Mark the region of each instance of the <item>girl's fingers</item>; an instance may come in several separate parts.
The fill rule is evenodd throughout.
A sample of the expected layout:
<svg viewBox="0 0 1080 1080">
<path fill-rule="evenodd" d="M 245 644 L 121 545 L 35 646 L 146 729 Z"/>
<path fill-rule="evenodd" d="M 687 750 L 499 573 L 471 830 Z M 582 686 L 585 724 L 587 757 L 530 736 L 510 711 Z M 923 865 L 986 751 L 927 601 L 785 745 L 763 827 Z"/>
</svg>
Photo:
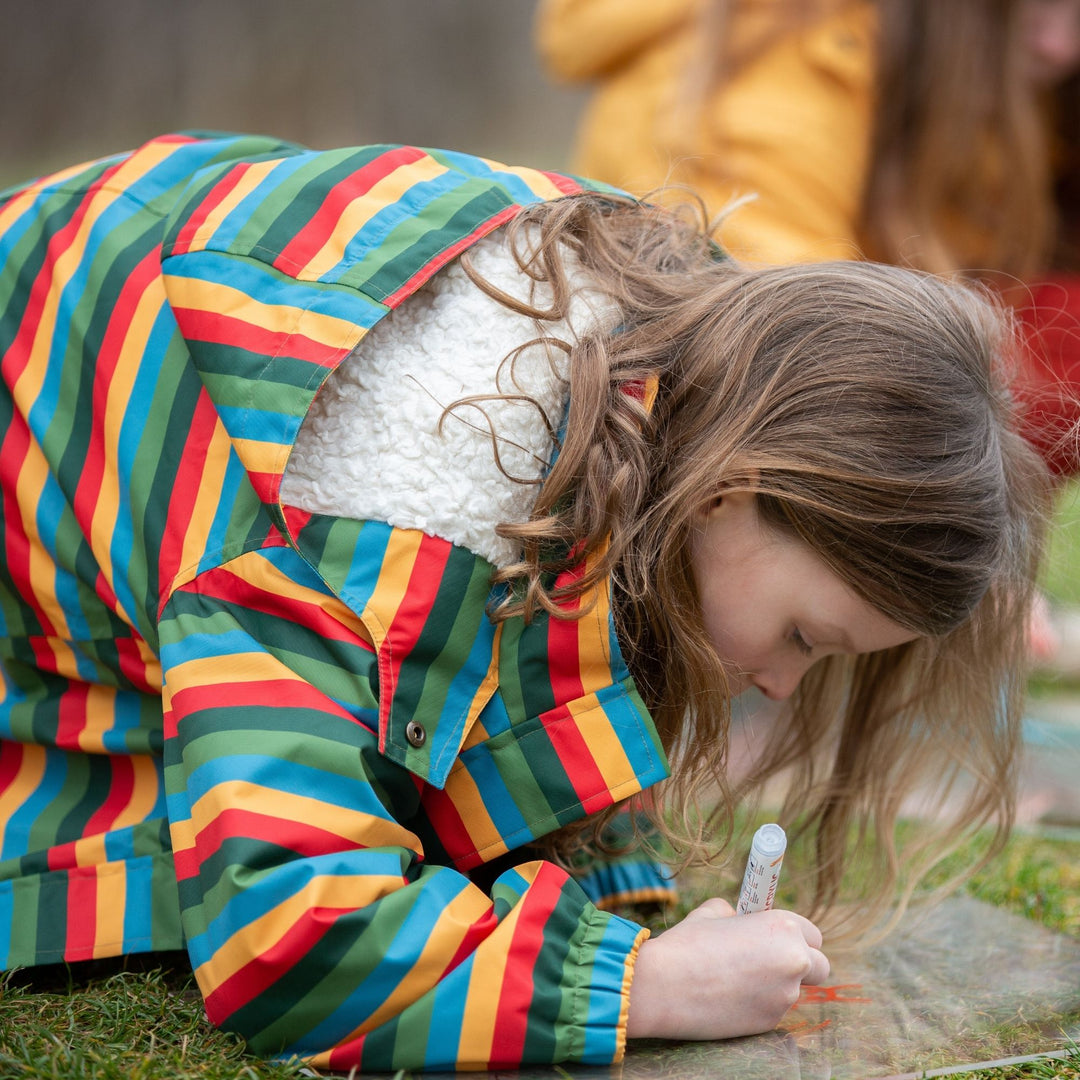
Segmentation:
<svg viewBox="0 0 1080 1080">
<path fill-rule="evenodd" d="M 809 946 L 815 950 L 820 950 L 823 943 L 823 936 L 818 926 L 808 919 L 796 913 L 789 913 L 799 920 L 803 936 Z"/>
<path fill-rule="evenodd" d="M 828 958 L 817 948 L 810 948 L 811 965 L 809 973 L 801 979 L 803 984 L 814 985 L 820 985 L 828 978 L 831 968 Z"/>
<path fill-rule="evenodd" d="M 726 918 L 735 914 L 735 910 L 731 904 L 723 898 L 716 897 L 705 901 L 690 913 L 687 917 L 690 918 L 696 916 L 706 918 Z"/>
</svg>

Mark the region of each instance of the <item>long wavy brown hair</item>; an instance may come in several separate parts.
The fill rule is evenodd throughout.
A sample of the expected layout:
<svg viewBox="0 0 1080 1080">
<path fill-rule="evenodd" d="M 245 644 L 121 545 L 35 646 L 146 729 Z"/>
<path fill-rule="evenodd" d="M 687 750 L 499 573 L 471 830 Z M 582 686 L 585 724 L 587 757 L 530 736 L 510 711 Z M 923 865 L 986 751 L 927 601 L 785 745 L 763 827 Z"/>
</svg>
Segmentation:
<svg viewBox="0 0 1080 1080">
<path fill-rule="evenodd" d="M 1080 268 L 1080 74 L 1048 92 L 1041 92 L 1024 78 L 1019 0 L 873 0 L 877 13 L 875 108 L 860 209 L 859 243 L 868 258 L 934 271 L 1029 278 L 1036 271 Z M 775 0 L 773 19 L 752 41 L 735 41 L 729 29 L 738 0 L 716 0 L 704 6 L 697 32 L 701 56 L 689 75 L 688 110 L 700 109 L 706 98 L 782 34 L 793 34 L 851 0 Z"/>
<path fill-rule="evenodd" d="M 576 617 L 564 601 L 612 587 L 620 643 L 673 765 L 673 776 L 643 808 L 682 863 L 712 859 L 730 835 L 733 807 L 775 775 L 789 775 L 783 822 L 808 840 L 814 912 L 833 906 L 851 859 L 851 829 L 867 842 L 855 846 L 874 860 L 872 914 L 949 849 L 928 836 L 919 858 L 907 851 L 902 875 L 894 835 L 903 800 L 922 783 L 958 798 L 946 842 L 993 821 L 1002 835 L 1011 823 L 1030 593 L 1041 552 L 1047 489 L 1044 466 L 1015 432 L 1005 378 L 1011 340 L 1007 320 L 985 295 L 928 275 L 875 264 L 841 263 L 749 270 L 720 259 L 695 222 L 686 216 L 608 196 L 581 195 L 526 210 L 508 227 L 518 262 L 554 298 L 541 309 L 517 302 L 479 279 L 478 285 L 538 321 L 538 336 L 568 353 L 570 403 L 565 437 L 528 522 L 498 528 L 521 544 L 522 560 L 498 573 L 509 593 L 494 617 Z M 704 629 L 690 562 L 691 541 L 703 510 L 720 491 L 753 490 L 766 522 L 803 540 L 860 596 L 921 639 L 875 655 L 831 657 L 813 666 L 749 778 L 733 786 L 726 774 L 731 713 L 725 670 Z M 619 311 L 617 328 L 554 344 L 543 327 L 567 315 L 570 265 L 578 266 Z M 596 840 L 603 818 L 551 838 L 550 851 L 565 858 Z M 583 566 L 568 586 L 557 583 L 560 572 Z"/>
</svg>

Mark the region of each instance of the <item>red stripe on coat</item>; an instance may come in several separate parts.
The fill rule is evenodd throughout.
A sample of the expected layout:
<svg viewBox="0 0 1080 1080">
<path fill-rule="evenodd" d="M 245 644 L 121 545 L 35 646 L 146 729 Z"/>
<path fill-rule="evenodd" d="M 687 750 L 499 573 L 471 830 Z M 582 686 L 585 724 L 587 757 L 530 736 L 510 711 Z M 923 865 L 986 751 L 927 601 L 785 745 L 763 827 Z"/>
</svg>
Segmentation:
<svg viewBox="0 0 1080 1080">
<path fill-rule="evenodd" d="M 204 710 L 242 707 L 307 709 L 355 722 L 355 717 L 309 684 L 295 680 L 258 680 L 253 682 L 213 683 L 185 688 L 174 692 L 172 699 L 174 710 L 184 717 Z"/>
<path fill-rule="evenodd" d="M 393 309 L 429 279 L 440 269 L 447 264 L 482 237 L 517 215 L 522 208 L 515 203 L 501 211 L 476 228 L 467 236 L 440 252 L 383 301 L 387 307 Z"/>
<path fill-rule="evenodd" d="M 185 253 L 189 251 L 197 233 L 209 217 L 231 193 L 250 168 L 250 163 L 238 163 L 228 170 L 222 178 L 211 188 L 197 208 L 189 216 L 183 227 L 179 231 L 170 251 L 170 255 Z"/>
<path fill-rule="evenodd" d="M 582 185 L 576 180 L 573 177 L 552 172 L 542 171 L 544 176 L 553 183 L 553 185 L 566 195 L 578 194 L 583 192 Z"/>
<path fill-rule="evenodd" d="M 232 449 L 207 391 L 202 388 L 193 411 L 184 446 L 177 456 L 177 469 L 169 496 L 169 503 L 158 554 L 159 590 L 162 604 L 168 597 L 172 582 L 181 569 L 185 543 L 198 496 L 203 487 L 208 457 L 212 449 L 219 454 L 232 454 Z"/>
<path fill-rule="evenodd" d="M 444 979 L 458 966 L 472 955 L 476 950 L 491 934 L 498 927 L 499 920 L 492 905 L 482 916 L 471 923 L 456 951 L 440 976 L 440 982 Z"/>
<path fill-rule="evenodd" d="M 31 434 L 21 415 L 15 413 L 0 445 L 0 488 L 4 517 L 4 556 L 9 575 L 19 588 L 19 598 L 33 613 L 44 635 L 56 635 L 56 627 L 37 600 L 36 595 L 30 585 L 30 555 L 33 544 L 27 531 L 23 526 L 22 508 L 16 497 L 18 477 L 26 461 L 31 445 Z M 54 663 L 49 652 L 46 670 L 53 670 Z M 27 511 L 32 515 L 35 508 L 30 506 Z M 35 659 L 44 659 L 39 657 L 35 649 Z"/>
<path fill-rule="evenodd" d="M 23 744 L 12 740 L 0 739 L 0 791 L 6 791 L 18 775 L 22 767 L 24 754 Z"/>
<path fill-rule="evenodd" d="M 479 866 L 484 860 L 476 853 L 476 846 L 454 801 L 445 791 L 425 785 L 421 800 L 426 816 L 435 828 L 440 842 L 452 859 L 456 868 L 463 871 Z"/>
<path fill-rule="evenodd" d="M 288 357 L 326 367 L 332 366 L 334 361 L 349 352 L 346 348 L 335 348 L 299 333 L 270 329 L 242 318 L 210 310 L 182 307 L 175 307 L 173 311 L 184 338 L 189 341 L 198 341 L 247 351 L 262 357 Z"/>
<path fill-rule="evenodd" d="M 575 700 L 585 693 L 580 667 L 580 637 L 583 632 L 593 633 L 594 615 L 590 614 L 580 620 L 549 617 L 547 637 L 547 654 L 550 659 L 549 677 L 553 696 L 556 702 L 563 703 Z M 580 565 L 559 575 L 555 588 L 563 588 L 572 584 L 584 574 L 584 565 Z M 580 606 L 580 599 L 574 598 L 560 602 L 561 609 L 575 612 Z"/>
<path fill-rule="evenodd" d="M 252 959 L 225 981 L 205 995 L 206 1012 L 212 1023 L 219 1026 L 225 1023 L 232 1014 L 269 989 L 277 981 L 286 976 L 299 959 L 315 949 L 322 938 L 348 909 L 324 907 L 313 907 L 305 910 L 278 942 Z"/>
<path fill-rule="evenodd" d="M 281 508 L 285 525 L 291 539 L 295 539 L 311 521 L 313 514 L 298 507 L 283 503 Z"/>
<path fill-rule="evenodd" d="M 609 806 L 613 801 L 612 795 L 590 747 L 569 709 L 564 709 L 565 717 L 555 722 L 545 716 L 545 729 L 557 757 L 564 767 L 577 797 L 588 815 Z"/>
<path fill-rule="evenodd" d="M 90 817 L 83 829 L 83 834 L 87 836 L 102 834 L 112 829 L 116 821 L 130 804 L 135 787 L 135 771 L 132 758 L 114 754 L 110 759 L 112 766 L 112 778 L 108 796 L 99 808 Z"/>
<path fill-rule="evenodd" d="M 493 1033 L 491 1055 L 487 1068 L 514 1067 L 521 1063 L 528 1027 L 529 1015 L 535 991 L 533 973 L 543 944 L 545 928 L 560 900 L 562 887 L 566 880 L 567 874 L 550 863 L 542 863 L 536 878 L 521 901 L 523 908 L 517 921 L 506 961 Z"/>
<path fill-rule="evenodd" d="M 370 846 L 357 843 L 331 830 L 250 810 L 233 808 L 223 810 L 197 834 L 195 847 L 200 864 L 213 857 L 223 843 L 233 838 L 252 839 L 289 850 L 302 857 L 318 857 L 340 852 L 358 851 Z"/>
<path fill-rule="evenodd" d="M 285 271 L 294 271 L 306 267 L 333 234 L 343 213 L 349 204 L 366 193 L 378 182 L 399 168 L 423 159 L 427 154 L 417 147 L 405 146 L 386 152 L 337 183 L 326 195 L 322 203 L 306 225 L 298 231 L 273 262 L 274 268 Z"/>
<path fill-rule="evenodd" d="M 149 648 L 140 634 L 133 629 L 130 637 L 118 637 L 115 642 L 117 651 L 117 661 L 120 671 L 138 691 L 155 697 L 160 696 L 161 690 L 160 672 L 157 664 L 144 658 L 151 654 Z M 151 680 L 149 672 L 153 667 L 155 677 Z M 139 642 L 144 642 L 144 648 L 140 648 Z"/>
<path fill-rule="evenodd" d="M 378 653 L 379 672 L 382 688 L 380 694 L 380 727 L 379 750 L 384 752 L 390 712 L 402 665 L 414 647 L 427 622 L 441 586 L 443 575 L 453 546 L 447 541 L 425 534 L 420 541 L 409 574 L 409 579 L 400 604 L 387 631 L 386 644 Z"/>
<path fill-rule="evenodd" d="M 363 1034 L 341 1044 L 330 1051 L 326 1068 L 331 1071 L 345 1072 L 355 1065 L 362 1065 L 362 1059 L 363 1049 L 367 1035 Z"/>
<path fill-rule="evenodd" d="M 69 680 L 68 684 L 58 700 L 58 712 L 55 742 L 58 747 L 67 750 L 79 750 L 79 735 L 86 725 L 86 707 L 89 691 L 88 684 L 74 680 Z"/>
<path fill-rule="evenodd" d="M 255 611 L 287 620 L 315 633 L 326 640 L 359 646 L 370 652 L 375 651 L 370 642 L 357 634 L 357 628 L 343 623 L 316 600 L 308 600 L 298 595 L 262 588 L 225 566 L 218 566 L 203 572 L 198 579 L 198 595 L 225 604 L 238 604 L 248 611 Z M 329 603 L 332 598 L 328 593 L 326 598 Z"/>
<path fill-rule="evenodd" d="M 56 657 L 52 650 L 49 637 L 43 636 L 35 636 L 28 639 L 28 643 L 34 655 L 35 665 L 41 671 L 52 673 L 57 673 Z"/>
<path fill-rule="evenodd" d="M 67 922 L 64 957 L 69 962 L 93 958 L 96 930 L 96 921 L 98 894 L 97 867 L 88 867 L 67 871 Z"/>
</svg>

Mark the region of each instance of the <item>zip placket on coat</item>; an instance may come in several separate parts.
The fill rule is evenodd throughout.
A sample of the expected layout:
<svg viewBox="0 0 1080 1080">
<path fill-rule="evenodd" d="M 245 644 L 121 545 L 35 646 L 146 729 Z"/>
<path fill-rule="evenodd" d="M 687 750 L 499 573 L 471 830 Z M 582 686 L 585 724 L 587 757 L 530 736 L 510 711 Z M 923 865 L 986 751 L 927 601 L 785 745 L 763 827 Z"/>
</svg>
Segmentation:
<svg viewBox="0 0 1080 1080">
<path fill-rule="evenodd" d="M 667 775 L 663 752 L 619 653 L 605 588 L 585 619 L 489 622 L 490 564 L 471 552 L 423 532 L 302 512 L 280 502 L 280 481 L 299 426 L 319 386 L 373 325 L 463 250 L 529 204 L 583 191 L 582 181 L 447 152 L 388 146 L 317 152 L 260 138 L 177 135 L 6 193 L 0 205 L 0 330 L 3 425 L 0 465 L 5 554 L 0 576 L 4 694 L 0 707 L 0 959 L 6 967 L 187 947 L 212 1021 L 244 1035 L 256 1051 L 346 1069 L 489 1067 L 564 1060 L 606 1063 L 622 1056 L 629 972 L 644 930 L 594 907 L 566 873 L 540 860 L 514 866 L 483 892 L 468 872 L 560 826 L 629 796 Z"/>
</svg>

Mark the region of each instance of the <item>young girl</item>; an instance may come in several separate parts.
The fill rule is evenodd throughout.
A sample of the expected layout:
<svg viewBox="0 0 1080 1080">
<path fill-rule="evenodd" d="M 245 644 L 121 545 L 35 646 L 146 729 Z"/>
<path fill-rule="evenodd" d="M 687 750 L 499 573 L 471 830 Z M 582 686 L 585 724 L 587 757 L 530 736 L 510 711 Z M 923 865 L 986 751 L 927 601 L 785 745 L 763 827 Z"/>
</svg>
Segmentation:
<svg viewBox="0 0 1080 1080">
<path fill-rule="evenodd" d="M 715 1038 L 769 1030 L 800 991 L 828 974 L 819 928 L 793 911 L 735 917 L 718 897 L 658 937 L 594 904 L 604 886 L 630 897 L 661 897 L 670 886 L 634 856 L 576 878 L 562 867 L 602 847 L 618 805 L 673 774 L 636 806 L 685 860 L 701 855 L 738 795 L 724 781 L 730 697 L 751 686 L 791 705 L 752 781 L 797 766 L 786 816 L 816 844 L 815 914 L 837 900 L 852 825 L 878 841 L 882 904 L 898 882 L 892 831 L 903 795 L 917 783 L 974 774 L 956 829 L 1009 820 L 1027 605 L 1039 547 L 1042 471 L 1012 428 L 999 370 L 1007 340 L 995 311 L 965 288 L 870 264 L 743 271 L 679 218 L 578 180 L 441 151 L 376 147 L 317 153 L 259 138 L 172 136 L 9 192 L 0 206 L 3 385 L 3 700 L 0 712 L 0 956 L 7 967 L 186 947 L 213 1022 L 242 1033 L 261 1055 L 299 1055 L 325 1068 L 377 1070 L 505 1067 L 530 1062 L 619 1060 L 628 1036 Z M 714 823 L 685 826 L 704 789 L 720 796 Z"/>
</svg>

